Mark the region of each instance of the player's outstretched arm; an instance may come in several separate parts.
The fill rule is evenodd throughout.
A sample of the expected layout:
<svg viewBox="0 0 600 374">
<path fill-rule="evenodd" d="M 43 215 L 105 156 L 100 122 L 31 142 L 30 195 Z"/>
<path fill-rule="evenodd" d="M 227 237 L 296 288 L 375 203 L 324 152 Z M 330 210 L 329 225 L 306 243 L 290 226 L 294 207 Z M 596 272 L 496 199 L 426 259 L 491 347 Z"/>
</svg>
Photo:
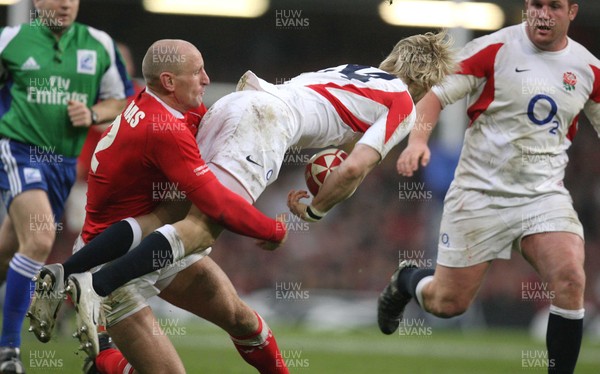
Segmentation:
<svg viewBox="0 0 600 374">
<path fill-rule="evenodd" d="M 351 196 L 366 176 L 379 162 L 381 158 L 380 154 L 369 146 L 362 144 L 357 144 L 346 160 L 328 176 L 310 205 L 310 207 L 300 202 L 300 199 L 310 197 L 306 191 L 298 191 L 292 190 L 288 196 L 288 206 L 291 212 L 304 220 L 313 222 L 318 220 L 337 204 Z"/>
<path fill-rule="evenodd" d="M 410 134 L 407 147 L 404 150 L 397 161 L 397 170 L 399 174 L 406 176 L 412 176 L 415 171 L 421 166 L 426 166 L 430 158 L 430 152 L 427 143 L 438 121 L 442 107 L 440 102 L 436 95 L 430 90 L 416 105 L 417 115 L 417 120 Z"/>
<path fill-rule="evenodd" d="M 228 189 L 224 186 L 215 178 L 214 180 L 204 184 L 201 188 L 194 191 L 188 192 L 188 197 L 199 210 L 215 222 L 233 232 L 258 239 L 272 242 L 275 247 L 279 244 L 283 243 L 286 237 L 286 228 L 285 224 L 268 217 L 241 197 Z"/>
</svg>

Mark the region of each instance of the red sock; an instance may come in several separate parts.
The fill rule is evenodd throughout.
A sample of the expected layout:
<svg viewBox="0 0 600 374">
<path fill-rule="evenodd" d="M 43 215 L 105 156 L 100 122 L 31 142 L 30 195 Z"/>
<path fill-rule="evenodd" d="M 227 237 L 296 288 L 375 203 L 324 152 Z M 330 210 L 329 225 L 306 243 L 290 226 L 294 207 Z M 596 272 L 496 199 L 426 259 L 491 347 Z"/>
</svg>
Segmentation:
<svg viewBox="0 0 600 374">
<path fill-rule="evenodd" d="M 278 346 L 274 336 L 266 323 L 259 314 L 255 312 L 259 322 L 259 326 L 256 332 L 250 336 L 238 337 L 230 336 L 237 350 L 245 361 L 257 369 L 262 374 L 288 374 L 289 372 Z"/>
<path fill-rule="evenodd" d="M 127 361 L 119 349 L 111 348 L 102 351 L 99 353 L 95 360 L 96 367 L 99 372 L 103 374 L 134 374 L 134 369 Z"/>
</svg>

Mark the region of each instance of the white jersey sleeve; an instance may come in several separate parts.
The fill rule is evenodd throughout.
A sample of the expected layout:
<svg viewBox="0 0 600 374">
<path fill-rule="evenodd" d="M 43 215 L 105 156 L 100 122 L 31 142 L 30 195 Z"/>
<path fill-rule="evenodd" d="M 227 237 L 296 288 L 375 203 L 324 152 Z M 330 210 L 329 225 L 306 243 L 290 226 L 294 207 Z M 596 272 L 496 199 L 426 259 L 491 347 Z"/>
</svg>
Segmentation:
<svg viewBox="0 0 600 374">
<path fill-rule="evenodd" d="M 594 127 L 600 137 L 600 64 L 597 60 L 595 65 L 590 63 L 590 68 L 593 73 L 594 78 L 593 89 L 587 102 L 584 107 L 584 112 L 586 116 Z"/>
<path fill-rule="evenodd" d="M 476 101 L 486 89 L 493 88 L 493 83 L 494 67 L 496 56 L 503 43 L 498 34 L 491 34 L 474 40 L 468 43 L 459 53 L 458 58 L 460 62 L 459 74 L 449 75 L 439 86 L 435 86 L 431 89 L 440 101 L 442 108 L 463 98 L 468 95 L 471 102 Z"/>
<path fill-rule="evenodd" d="M 104 100 L 109 98 L 118 99 L 124 99 L 126 96 L 126 86 L 125 88 L 126 78 L 125 67 L 122 61 L 117 58 L 115 46 L 114 42 L 110 36 L 105 32 L 88 26 L 88 30 L 91 35 L 103 45 L 110 58 L 110 67 L 104 74 L 101 80 L 99 98 Z"/>
</svg>

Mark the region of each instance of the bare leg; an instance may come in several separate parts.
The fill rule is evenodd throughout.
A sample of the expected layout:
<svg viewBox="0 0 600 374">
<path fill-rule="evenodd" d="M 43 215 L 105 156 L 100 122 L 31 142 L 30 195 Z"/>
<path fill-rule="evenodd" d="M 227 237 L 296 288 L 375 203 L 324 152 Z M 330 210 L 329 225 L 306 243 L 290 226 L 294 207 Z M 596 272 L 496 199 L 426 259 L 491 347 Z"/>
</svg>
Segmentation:
<svg viewBox="0 0 600 374">
<path fill-rule="evenodd" d="M 524 257 L 529 261 L 539 274 L 542 280 L 547 286 L 552 296 L 546 343 L 548 351 L 549 373 L 573 373 L 576 365 L 582 340 L 584 311 L 583 307 L 585 282 L 584 263 L 585 255 L 583 241 L 578 235 L 565 232 L 550 232 L 527 236 L 522 240 L 521 244 Z"/>
<path fill-rule="evenodd" d="M 423 309 L 439 317 L 447 318 L 459 315 L 465 312 L 472 302 L 478 291 L 485 275 L 491 263 L 487 262 L 463 268 L 451 268 L 440 265 L 437 265 L 432 281 L 424 286 L 422 293 L 423 303 Z"/>
<path fill-rule="evenodd" d="M 18 242 L 17 235 L 12 224 L 12 221 L 7 214 L 0 228 L 0 285 L 5 281 L 10 261 L 18 249 Z"/>
<path fill-rule="evenodd" d="M 231 335 L 238 336 L 252 334 L 258 327 L 258 322 L 254 311 L 245 303 L 241 300 L 226 274 L 221 269 L 210 257 L 205 257 L 178 274 L 168 287 L 163 290 L 159 296 L 170 303 L 188 311 L 217 325 L 222 328 Z"/>
<path fill-rule="evenodd" d="M 21 342 L 20 333 L 28 305 L 29 306 L 32 290 L 32 283 L 31 279 L 39 270 L 50 253 L 55 237 L 55 221 L 46 191 L 34 189 L 23 192 L 14 198 L 9 208 L 10 221 L 6 223 L 14 228 L 13 232 L 6 227 L 2 230 L 3 234 L 8 235 L 9 242 L 14 243 L 14 232 L 18 240 L 18 251 L 10 261 L 6 277 L 7 291 L 5 302 L 3 309 L 2 336 L 0 340 L 0 346 L 19 347 Z"/>
<path fill-rule="evenodd" d="M 159 295 L 164 299 L 209 321 L 214 323 L 229 333 L 236 348 L 243 359 L 263 374 L 280 374 L 289 373 L 280 351 L 276 340 L 266 323 L 259 315 L 240 299 L 228 277 L 212 259 L 205 257 L 178 274 L 172 283 Z M 197 302 L 198 298 L 204 302 Z"/>
<path fill-rule="evenodd" d="M 145 374 L 174 374 L 185 373 L 184 366 L 175 349 L 169 339 L 165 334 L 154 334 L 153 330 L 158 324 L 150 308 L 146 307 L 135 314 L 119 322 L 107 330 L 116 344 L 123 353 L 130 363 L 135 368 L 136 373 Z"/>
<path fill-rule="evenodd" d="M 236 347 L 244 359 L 263 373 L 288 373 L 274 338 L 264 323 L 251 308 L 240 299 L 229 279 L 212 259 L 206 257 L 180 272 L 160 295 L 165 300 L 216 324 L 233 336 L 253 337 L 251 343 L 262 342 L 263 345 L 240 345 L 245 348 L 241 350 L 236 342 Z M 158 342 L 154 339 L 159 338 L 148 333 L 153 329 L 155 319 L 145 314 L 149 309 L 145 307 L 143 315 L 137 313 L 125 319 L 109 329 L 109 332 L 118 346 L 135 369 L 142 372 L 167 356 L 171 359 L 175 355 L 170 353 L 171 345 L 167 346 L 168 340 Z"/>
</svg>

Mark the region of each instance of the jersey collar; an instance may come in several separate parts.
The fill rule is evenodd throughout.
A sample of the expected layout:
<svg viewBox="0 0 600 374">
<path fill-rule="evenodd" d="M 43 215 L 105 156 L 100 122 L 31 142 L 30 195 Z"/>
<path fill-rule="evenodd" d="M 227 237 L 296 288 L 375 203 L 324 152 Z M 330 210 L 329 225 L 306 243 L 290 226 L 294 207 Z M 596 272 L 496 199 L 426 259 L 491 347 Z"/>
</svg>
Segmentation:
<svg viewBox="0 0 600 374">
<path fill-rule="evenodd" d="M 54 43 L 55 59 L 62 62 L 62 56 L 64 52 L 70 43 L 73 39 L 75 35 L 75 23 L 73 23 L 60 37 L 57 41 L 53 32 L 45 25 L 40 27 L 39 28 L 46 37 L 50 39 Z"/>
<path fill-rule="evenodd" d="M 180 119 L 184 118 L 184 114 L 173 108 L 167 104 L 162 100 L 147 87 L 146 88 L 146 92 L 163 106 L 176 118 Z"/>
</svg>

